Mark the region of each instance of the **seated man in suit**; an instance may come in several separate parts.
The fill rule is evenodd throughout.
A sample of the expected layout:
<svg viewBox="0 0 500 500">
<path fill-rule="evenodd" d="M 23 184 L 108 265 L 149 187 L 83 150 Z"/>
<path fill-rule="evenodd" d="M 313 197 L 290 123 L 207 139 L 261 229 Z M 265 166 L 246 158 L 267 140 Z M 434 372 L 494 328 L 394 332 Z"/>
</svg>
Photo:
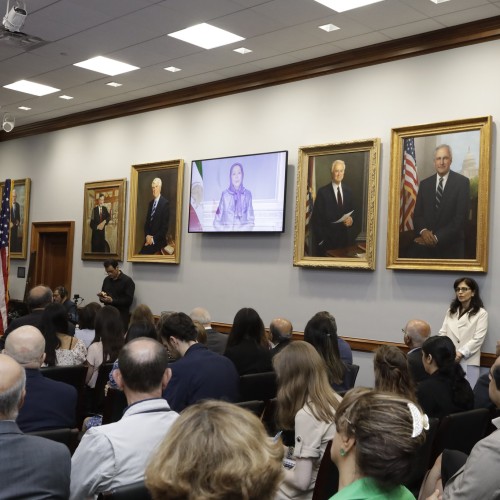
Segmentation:
<svg viewBox="0 0 500 500">
<path fill-rule="evenodd" d="M 169 201 L 161 194 L 162 182 L 161 178 L 155 178 L 152 182 L 152 192 L 153 198 L 149 204 L 144 226 L 144 230 L 145 238 L 143 246 L 140 252 L 142 254 L 147 254 L 151 255 L 156 253 L 166 246 L 167 242 L 167 234 L 169 222 Z"/>
<path fill-rule="evenodd" d="M 0 498 L 5 499 L 36 499 L 49 498 L 53 500 L 65 500 L 69 497 L 70 471 L 71 463 L 70 452 L 65 445 L 39 437 L 23 434 L 15 422 L 20 407 L 22 406 L 25 394 L 25 371 L 14 359 L 4 354 L 0 354 L 0 448 L 1 476 Z"/>
<path fill-rule="evenodd" d="M 119 368 L 112 371 L 115 381 L 119 388 L 124 391 L 128 406 L 120 421 L 105 425 L 93 427 L 86 432 L 72 458 L 71 481 L 71 499 L 79 500 L 110 491 L 118 487 L 142 481 L 150 455 L 163 439 L 171 426 L 178 416 L 161 396 L 170 378 L 167 352 L 159 342 L 153 339 L 141 337 L 128 342 L 120 352 L 118 359 Z"/>
<path fill-rule="evenodd" d="M 422 360 L 422 346 L 425 341 L 431 334 L 431 328 L 429 324 L 422 320 L 415 319 L 409 321 L 403 331 L 404 333 L 404 342 L 410 349 L 407 354 L 408 364 L 409 370 L 415 383 L 417 383 L 429 377 L 429 374 L 425 371 Z"/>
<path fill-rule="evenodd" d="M 75 428 L 75 416 L 77 401 L 77 390 L 71 385 L 44 377 L 40 370 L 45 358 L 45 339 L 38 329 L 29 325 L 25 325 L 11 332 L 5 342 L 5 353 L 17 361 L 26 370 L 26 394 L 23 406 L 20 410 L 16 421 L 20 429 L 24 432 L 62 428 Z"/>
<path fill-rule="evenodd" d="M 269 329 L 271 336 L 272 349 L 271 350 L 271 355 L 274 356 L 284 348 L 291 342 L 292 338 L 293 328 L 292 324 L 289 320 L 282 318 L 275 318 L 271 321 Z"/>
<path fill-rule="evenodd" d="M 205 308 L 197 307 L 191 311 L 190 316 L 192 320 L 200 323 L 205 329 L 207 336 L 207 340 L 206 345 L 208 349 L 222 355 L 225 351 L 228 338 L 228 335 L 219 332 L 212 328 L 210 313 Z"/>
<path fill-rule="evenodd" d="M 179 412 L 188 406 L 204 399 L 219 399 L 236 402 L 239 396 L 239 376 L 232 361 L 225 357 L 211 351 L 205 346 L 196 342 L 197 330 L 190 317 L 183 313 L 173 313 L 163 322 L 160 333 L 163 344 L 177 357 L 181 358 L 172 365 L 172 378 L 163 394 L 173 409 Z"/>
</svg>

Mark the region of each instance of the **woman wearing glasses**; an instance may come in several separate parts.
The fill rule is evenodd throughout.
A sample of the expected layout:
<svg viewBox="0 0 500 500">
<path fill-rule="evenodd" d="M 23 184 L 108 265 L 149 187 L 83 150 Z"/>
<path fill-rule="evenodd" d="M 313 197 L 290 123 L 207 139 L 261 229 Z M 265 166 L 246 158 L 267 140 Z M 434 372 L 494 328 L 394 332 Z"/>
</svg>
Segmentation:
<svg viewBox="0 0 500 500">
<path fill-rule="evenodd" d="M 447 312 L 439 334 L 449 337 L 454 343 L 456 350 L 456 361 L 461 364 L 471 385 L 474 386 L 479 376 L 480 359 L 481 347 L 484 341 L 488 327 L 488 314 L 484 308 L 480 296 L 478 284 L 473 278 L 464 277 L 456 280 L 453 286 L 456 295 Z"/>
</svg>

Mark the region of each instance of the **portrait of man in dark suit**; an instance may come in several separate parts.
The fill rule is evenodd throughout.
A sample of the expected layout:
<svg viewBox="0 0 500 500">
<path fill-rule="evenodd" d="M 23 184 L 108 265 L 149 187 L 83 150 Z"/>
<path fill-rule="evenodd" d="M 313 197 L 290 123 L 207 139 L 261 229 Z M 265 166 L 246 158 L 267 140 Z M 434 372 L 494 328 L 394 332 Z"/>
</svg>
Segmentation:
<svg viewBox="0 0 500 500">
<path fill-rule="evenodd" d="M 16 191 L 17 190 L 13 189 L 11 194 L 12 198 L 11 214 L 10 243 L 10 248 L 11 252 L 21 252 L 22 248 L 22 240 L 20 239 L 20 235 L 22 238 L 22 230 L 20 212 L 20 205 L 17 201 L 17 196 Z M 21 233 L 19 236 L 19 229 L 21 225 Z"/>
<path fill-rule="evenodd" d="M 162 184 L 162 180 L 158 177 L 153 180 L 151 185 L 153 198 L 149 203 L 144 226 L 144 242 L 139 254 L 153 255 L 160 252 L 162 248 L 166 246 L 167 242 L 167 233 L 169 225 L 169 201 L 161 194 Z"/>
<path fill-rule="evenodd" d="M 105 226 L 110 223 L 111 217 L 107 208 L 104 204 L 105 198 L 104 194 L 100 192 L 98 200 L 98 205 L 93 208 L 92 215 L 90 222 L 90 226 L 92 230 L 91 239 L 91 252 L 104 253 L 109 253 L 110 249 L 105 238 Z"/>
<path fill-rule="evenodd" d="M 470 183 L 467 177 L 451 170 L 451 166 L 453 158 L 451 147 L 445 143 L 436 147 L 434 153 L 434 166 L 436 173 L 420 182 L 418 190 L 413 218 L 415 233 L 415 238 L 411 247 L 409 256 L 415 258 L 462 259 L 465 258 L 465 228 L 469 211 L 470 195 Z"/>
<path fill-rule="evenodd" d="M 353 244 L 354 236 L 350 230 L 354 222 L 353 218 L 354 214 L 353 196 L 351 188 L 343 182 L 346 166 L 345 162 L 341 160 L 334 160 L 331 166 L 331 182 L 319 189 L 314 202 L 311 220 L 314 238 L 313 249 L 313 255 L 322 257 L 327 256 L 327 251 L 347 247 Z"/>
</svg>

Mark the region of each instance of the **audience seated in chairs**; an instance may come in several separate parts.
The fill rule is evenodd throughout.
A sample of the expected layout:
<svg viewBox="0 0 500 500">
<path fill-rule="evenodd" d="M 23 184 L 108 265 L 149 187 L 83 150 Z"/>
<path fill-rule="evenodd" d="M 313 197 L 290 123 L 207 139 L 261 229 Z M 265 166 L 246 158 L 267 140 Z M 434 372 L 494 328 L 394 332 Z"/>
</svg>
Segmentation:
<svg viewBox="0 0 500 500">
<path fill-rule="evenodd" d="M 129 322 L 129 326 L 135 323 L 140 322 L 146 322 L 152 324 L 154 327 L 155 323 L 153 314 L 151 310 L 147 305 L 143 304 L 139 304 L 134 310 L 132 314 Z"/>
<path fill-rule="evenodd" d="M 284 444 L 289 446 L 285 458 L 285 476 L 276 498 L 281 499 L 311 498 L 313 492 L 316 478 L 326 446 L 335 434 L 334 416 L 341 399 L 330 386 L 324 362 L 312 345 L 302 341 L 294 341 L 273 358 L 273 362 L 278 382 L 277 407 L 277 423 L 283 431 L 294 434 L 294 438 L 288 442 L 284 437 Z"/>
<path fill-rule="evenodd" d="M 282 445 L 266 435 L 263 425 L 255 415 L 233 404 L 219 401 L 206 401 L 189 407 L 184 411 L 173 425 L 147 467 L 145 482 L 154 500 L 173 498 L 177 500 L 204 499 L 232 500 L 236 499 L 257 500 L 273 500 L 283 474 L 282 462 L 283 450 Z"/>
<path fill-rule="evenodd" d="M 127 397 L 128 407 L 121 420 L 117 422 L 92 428 L 85 433 L 72 459 L 71 480 L 71 499 L 80 499 L 103 492 L 110 491 L 117 487 L 142 480 L 147 461 L 152 451 L 160 443 L 172 424 L 178 416 L 161 396 L 170 376 L 168 368 L 168 355 L 160 343 L 152 339 L 138 338 L 128 343 L 120 352 L 118 360 L 120 368 L 115 371 L 116 381 Z"/>
<path fill-rule="evenodd" d="M 191 319 L 195 322 L 197 321 L 202 325 L 206 332 L 207 338 L 206 344 L 208 349 L 219 354 L 224 354 L 228 339 L 228 335 L 219 332 L 214 329 L 211 324 L 211 317 L 209 311 L 201 307 L 197 307 L 192 310 L 190 314 Z"/>
<path fill-rule="evenodd" d="M 14 359 L 4 354 L 0 354 L 0 443 L 1 479 L 0 497 L 4 499 L 22 499 L 49 498 L 55 500 L 65 500 L 69 497 L 70 453 L 67 447 L 62 444 L 38 437 L 23 434 L 15 422 L 18 410 L 22 406 L 25 390 L 25 371 Z"/>
<path fill-rule="evenodd" d="M 418 400 L 424 411 L 430 417 L 441 418 L 449 414 L 472 409 L 474 404 L 474 395 L 469 383 L 465 378 L 465 374 L 460 364 L 455 362 L 456 352 L 454 344 L 448 337 L 441 336 L 427 338 L 422 347 L 424 368 L 431 376 L 418 384 L 417 391 Z"/>
<path fill-rule="evenodd" d="M 63 305 L 54 303 L 47 306 L 43 312 L 40 325 L 40 329 L 45 339 L 45 349 L 46 357 L 45 361 L 48 366 L 69 366 L 82 364 L 86 360 L 87 351 L 84 342 L 69 334 L 67 314 L 66 310 Z"/>
<path fill-rule="evenodd" d="M 14 359 L 26 370 L 26 393 L 23 405 L 20 409 L 16 421 L 20 429 L 25 432 L 75 427 L 76 421 L 77 391 L 73 386 L 44 377 L 39 370 L 45 358 L 45 341 L 40 331 L 33 326 L 25 325 L 11 332 L 6 341 L 4 352 Z"/>
<path fill-rule="evenodd" d="M 284 318 L 274 318 L 270 324 L 269 330 L 271 337 L 271 355 L 274 356 L 275 355 L 288 345 L 289 345 L 292 340 L 293 328 L 292 323 L 288 320 Z"/>
<path fill-rule="evenodd" d="M 398 347 L 384 345 L 379 347 L 375 350 L 374 359 L 375 389 L 379 391 L 390 392 L 416 402 L 415 386 L 411 377 L 406 356 Z"/>
<path fill-rule="evenodd" d="M 315 314 L 307 323 L 304 332 L 304 340 L 313 346 L 324 360 L 328 371 L 328 376 L 330 383 L 335 391 L 344 391 L 351 388 L 348 383 L 349 376 L 346 364 L 342 361 L 340 356 L 336 322 L 334 317 L 326 311 L 322 311 Z"/>
<path fill-rule="evenodd" d="M 240 375 L 252 373 L 267 372 L 272 371 L 272 359 L 263 322 L 258 313 L 253 308 L 242 308 L 235 315 L 227 343 L 226 350 L 224 355 L 232 361 Z"/>
<path fill-rule="evenodd" d="M 355 388 L 348 392 L 337 409 L 335 417 L 336 432 L 331 449 L 331 457 L 339 471 L 339 492 L 333 496 L 331 500 L 347 500 L 352 498 L 395 500 L 414 500 L 412 493 L 401 484 L 409 475 L 415 454 L 425 441 L 425 431 L 428 427 L 428 421 L 416 404 L 407 399 L 393 394 L 360 388 Z"/>
<path fill-rule="evenodd" d="M 409 370 L 414 382 L 418 383 L 428 378 L 429 374 L 424 369 L 422 358 L 422 346 L 425 341 L 431 334 L 431 329 L 429 324 L 422 320 L 415 319 L 408 321 L 403 331 L 404 333 L 404 341 L 409 349 L 407 355 Z"/>
<path fill-rule="evenodd" d="M 434 500 L 441 498 L 448 500 L 492 499 L 500 497 L 500 476 L 498 472 L 498 464 L 500 460 L 500 418 L 494 418 L 493 423 L 497 430 L 477 443 L 472 450 L 469 456 L 456 452 L 445 451 L 436 461 L 423 485 L 420 498 L 428 498 Z M 500 359 L 497 359 L 490 370 L 490 381 L 489 390 L 490 398 L 500 409 Z"/>
</svg>

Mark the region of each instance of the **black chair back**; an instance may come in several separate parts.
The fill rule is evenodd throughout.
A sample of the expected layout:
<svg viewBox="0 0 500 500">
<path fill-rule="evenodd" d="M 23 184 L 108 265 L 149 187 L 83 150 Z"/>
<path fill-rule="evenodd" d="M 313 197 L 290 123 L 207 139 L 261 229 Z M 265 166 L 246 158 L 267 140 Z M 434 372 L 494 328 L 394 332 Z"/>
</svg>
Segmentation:
<svg viewBox="0 0 500 500">
<path fill-rule="evenodd" d="M 478 441 L 485 437 L 488 427 L 490 419 L 490 410 L 483 408 L 451 414 L 443 417 L 438 427 L 437 433 L 435 438 L 432 455 L 432 461 L 434 461 L 444 449 L 457 450 L 469 455 L 472 449 Z"/>
<path fill-rule="evenodd" d="M 61 429 L 57 429 L 31 432 L 26 434 L 37 436 L 52 440 L 66 445 L 70 451 L 71 455 L 75 450 L 78 444 L 79 428 L 70 429 L 72 428 L 63 428 Z"/>
<path fill-rule="evenodd" d="M 99 494 L 98 499 L 121 500 L 153 500 L 143 481 L 136 483 L 116 488 L 116 489 L 109 493 L 103 494 Z"/>
<path fill-rule="evenodd" d="M 355 364 L 347 364 L 346 367 L 347 369 L 346 374 L 344 378 L 344 385 L 345 385 L 347 390 L 348 390 L 354 387 L 359 372 L 360 366 Z"/>
<path fill-rule="evenodd" d="M 105 392 L 105 387 L 109 379 L 109 375 L 113 366 L 113 362 L 108 362 L 101 364 L 98 370 L 98 374 L 95 386 L 92 392 L 91 413 L 102 414 L 104 408 Z"/>
<path fill-rule="evenodd" d="M 246 402 L 240 402 L 235 404 L 241 408 L 242 408 L 246 409 L 261 419 L 266 405 L 267 404 L 263 401 L 244 401 Z"/>
<path fill-rule="evenodd" d="M 41 372 L 45 377 L 72 385 L 77 389 L 78 395 L 76 414 L 76 423 L 77 427 L 81 428 L 86 413 L 85 402 L 85 382 L 87 371 L 87 367 L 83 365 L 79 365 L 75 366 L 54 366 L 41 368 Z"/>
<path fill-rule="evenodd" d="M 329 441 L 321 461 L 313 493 L 312 500 L 328 500 L 338 491 L 339 475 L 338 469 L 331 459 L 331 451 L 332 441 Z"/>
<path fill-rule="evenodd" d="M 102 424 L 106 424 L 116 422 L 120 420 L 127 405 L 127 401 L 125 395 L 122 391 L 113 388 L 109 388 L 104 399 L 103 415 Z"/>
<path fill-rule="evenodd" d="M 273 372 L 266 372 L 262 373 L 248 374 L 240 376 L 240 402 L 249 401 L 267 401 L 276 397 L 277 387 L 276 374 Z"/>
</svg>

